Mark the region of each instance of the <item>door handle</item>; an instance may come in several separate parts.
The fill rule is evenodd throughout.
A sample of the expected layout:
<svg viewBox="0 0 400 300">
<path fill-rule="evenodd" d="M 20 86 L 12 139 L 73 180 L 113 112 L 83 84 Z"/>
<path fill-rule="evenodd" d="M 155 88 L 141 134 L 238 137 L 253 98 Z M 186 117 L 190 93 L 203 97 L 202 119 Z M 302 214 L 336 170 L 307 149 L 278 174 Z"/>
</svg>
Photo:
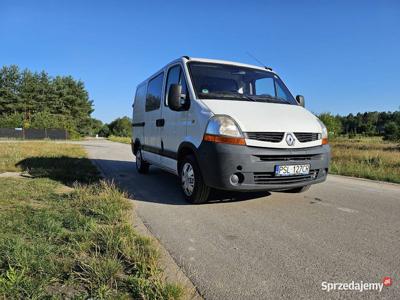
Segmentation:
<svg viewBox="0 0 400 300">
<path fill-rule="evenodd" d="M 163 127 L 165 123 L 165 119 L 157 119 L 156 122 L 156 126 L 159 127 Z"/>
</svg>

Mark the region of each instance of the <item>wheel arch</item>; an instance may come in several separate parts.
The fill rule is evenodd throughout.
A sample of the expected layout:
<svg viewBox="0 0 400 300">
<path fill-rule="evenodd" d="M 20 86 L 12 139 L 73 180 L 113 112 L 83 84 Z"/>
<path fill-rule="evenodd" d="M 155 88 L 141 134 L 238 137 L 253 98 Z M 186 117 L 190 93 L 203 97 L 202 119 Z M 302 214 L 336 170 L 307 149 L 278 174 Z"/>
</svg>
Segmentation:
<svg viewBox="0 0 400 300">
<path fill-rule="evenodd" d="M 197 162 L 199 162 L 198 157 L 198 149 L 192 143 L 188 142 L 182 142 L 179 147 L 178 149 L 177 156 L 177 169 L 179 174 L 181 165 L 180 164 L 183 158 L 188 155 L 193 155 L 195 158 Z"/>
</svg>

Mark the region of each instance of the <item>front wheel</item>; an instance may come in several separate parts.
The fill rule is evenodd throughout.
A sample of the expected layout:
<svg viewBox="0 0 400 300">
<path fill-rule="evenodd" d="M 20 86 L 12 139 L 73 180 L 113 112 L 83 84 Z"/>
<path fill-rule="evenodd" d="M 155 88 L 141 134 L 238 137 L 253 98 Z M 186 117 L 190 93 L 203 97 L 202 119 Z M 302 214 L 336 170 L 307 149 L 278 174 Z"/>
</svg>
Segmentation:
<svg viewBox="0 0 400 300">
<path fill-rule="evenodd" d="M 136 156 L 136 168 L 139 173 L 144 174 L 148 173 L 150 164 L 143 160 L 143 158 L 141 149 L 140 147 L 137 151 Z"/>
<path fill-rule="evenodd" d="M 191 203 L 196 204 L 207 203 L 210 192 L 210 188 L 205 184 L 201 174 L 200 169 L 194 156 L 192 155 L 188 155 L 181 161 L 180 165 L 179 176 L 180 174 L 181 185 L 185 199 Z"/>
</svg>

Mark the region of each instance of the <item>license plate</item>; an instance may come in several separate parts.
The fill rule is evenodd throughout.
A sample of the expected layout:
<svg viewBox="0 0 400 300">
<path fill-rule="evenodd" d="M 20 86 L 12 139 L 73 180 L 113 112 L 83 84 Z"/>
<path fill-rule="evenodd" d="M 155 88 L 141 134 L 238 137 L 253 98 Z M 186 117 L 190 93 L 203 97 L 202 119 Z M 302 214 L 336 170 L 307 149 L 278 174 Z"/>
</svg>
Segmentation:
<svg viewBox="0 0 400 300">
<path fill-rule="evenodd" d="M 310 170 L 310 165 L 308 164 L 303 164 L 301 165 L 276 165 L 275 170 L 275 175 L 278 176 L 288 176 L 305 175 L 309 174 Z"/>
</svg>

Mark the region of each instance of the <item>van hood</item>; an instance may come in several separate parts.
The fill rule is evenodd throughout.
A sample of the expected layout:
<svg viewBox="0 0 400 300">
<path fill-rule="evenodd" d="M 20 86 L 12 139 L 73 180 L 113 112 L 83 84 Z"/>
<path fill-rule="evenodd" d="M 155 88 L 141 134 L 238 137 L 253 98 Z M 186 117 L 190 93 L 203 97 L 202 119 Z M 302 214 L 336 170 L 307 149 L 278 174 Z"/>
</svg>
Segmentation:
<svg viewBox="0 0 400 300">
<path fill-rule="evenodd" d="M 285 104 L 258 102 L 223 100 L 201 100 L 214 114 L 221 114 L 231 116 L 238 124 L 242 131 L 249 132 L 307 132 L 320 133 L 322 129 L 315 116 L 301 106 Z"/>
</svg>

